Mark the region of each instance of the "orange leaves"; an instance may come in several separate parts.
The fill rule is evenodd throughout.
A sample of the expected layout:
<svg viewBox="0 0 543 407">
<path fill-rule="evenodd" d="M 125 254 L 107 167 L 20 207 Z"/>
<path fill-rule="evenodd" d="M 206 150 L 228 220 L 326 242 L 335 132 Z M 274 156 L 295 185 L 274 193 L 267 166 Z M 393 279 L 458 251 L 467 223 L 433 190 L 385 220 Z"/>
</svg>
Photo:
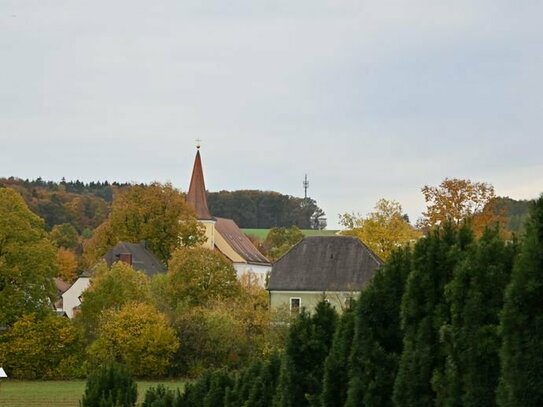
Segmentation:
<svg viewBox="0 0 543 407">
<path fill-rule="evenodd" d="M 440 185 L 436 187 L 427 185 L 422 188 L 422 192 L 427 205 L 427 211 L 423 213 L 423 218 L 418 222 L 418 226 L 427 230 L 448 220 L 457 225 L 464 221 L 469 221 L 476 235 L 480 237 L 486 226 L 498 223 L 503 223 L 504 219 L 503 214 L 496 210 L 494 203 L 495 195 L 494 187 L 490 184 L 483 182 L 474 182 L 468 179 L 445 178 Z"/>
</svg>

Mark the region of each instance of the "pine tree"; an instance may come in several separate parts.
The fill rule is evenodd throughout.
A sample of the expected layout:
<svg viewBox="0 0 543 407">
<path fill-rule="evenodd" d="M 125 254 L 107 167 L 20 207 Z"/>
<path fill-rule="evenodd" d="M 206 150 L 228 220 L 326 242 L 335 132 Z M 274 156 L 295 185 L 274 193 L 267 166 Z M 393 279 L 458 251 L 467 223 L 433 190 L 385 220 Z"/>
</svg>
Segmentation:
<svg viewBox="0 0 543 407">
<path fill-rule="evenodd" d="M 323 407 L 343 407 L 347 397 L 347 392 L 349 380 L 349 357 L 353 340 L 354 332 L 354 309 L 355 303 L 352 303 L 350 308 L 345 311 L 339 320 L 329 354 L 325 362 L 323 384 L 323 388 L 321 396 L 321 403 Z"/>
<path fill-rule="evenodd" d="M 447 355 L 443 386 L 438 397 L 447 406 L 491 406 L 495 404 L 499 373 L 499 350 L 502 342 L 498 336 L 499 313 L 503 305 L 504 290 L 509 281 L 516 248 L 515 244 L 507 244 L 500 238 L 498 229 L 487 229 L 479 242 L 469 250 L 465 259 L 458 267 L 451 282 L 445 288 L 446 298 L 450 307 L 451 321 L 442 327 L 441 332 Z"/>
<path fill-rule="evenodd" d="M 205 407 L 213 407 L 224 406 L 225 392 L 227 388 L 233 386 L 233 380 L 229 374 L 226 370 L 218 370 L 212 374 L 210 381 L 209 390 L 207 394 L 205 395 L 203 405 Z"/>
<path fill-rule="evenodd" d="M 442 385 L 445 362 L 445 351 L 439 341 L 439 328 L 449 321 L 449 309 L 444 297 L 444 287 L 451 279 L 456 264 L 461 261 L 467 248 L 473 240 L 471 232 L 465 225 L 457 231 L 451 224 L 446 224 L 444 228 L 431 231 L 428 236 L 418 241 L 414 249 L 413 262 L 413 269 L 409 275 L 401 306 L 401 320 L 404 333 L 403 346 L 399 367 L 394 386 L 393 401 L 398 406 L 433 406 L 435 402 L 440 405 L 440 400 L 436 400 L 436 392 Z"/>
<path fill-rule="evenodd" d="M 543 226 L 543 195 L 532 205 L 530 216 L 526 224 L 525 233 L 519 255 L 515 262 L 510 282 L 506 289 L 503 311 L 500 316 L 502 341 L 501 358 L 501 375 L 498 399 L 499 406 L 514 407 L 519 406 L 526 407 L 543 405 Z"/>
<path fill-rule="evenodd" d="M 365 405 L 372 406 L 392 406 L 392 393 L 400 356 L 403 346 L 403 335 L 400 325 L 400 306 L 406 283 L 411 268 L 412 250 L 408 247 L 394 251 L 384 267 L 375 274 L 370 283 L 361 294 L 355 309 L 355 331 L 351 350 L 350 361 L 348 397 L 345 406 L 354 407 Z"/>
<path fill-rule="evenodd" d="M 281 360 L 277 354 L 272 354 L 270 358 L 265 363 L 261 364 L 261 368 L 259 373 L 251 388 L 249 396 L 247 400 L 243 405 L 243 407 L 272 407 L 273 398 L 277 387 Z"/>
<path fill-rule="evenodd" d="M 211 384 L 212 372 L 207 371 L 196 382 L 187 384 L 185 387 L 185 391 L 181 397 L 181 401 L 180 405 L 183 407 L 204 407 L 204 400 L 210 389 Z"/>
<path fill-rule="evenodd" d="M 322 301 L 317 305 L 313 317 L 304 310 L 298 317 L 291 327 L 287 338 L 286 347 L 281 368 L 279 387 L 275 397 L 274 405 L 280 407 L 299 407 L 320 405 L 320 396 L 324 371 L 324 361 L 328 354 L 334 334 L 337 318 L 337 313 L 329 303 Z"/>
<path fill-rule="evenodd" d="M 164 385 L 160 384 L 155 387 L 151 387 L 146 391 L 144 401 L 141 407 L 176 407 L 177 395 L 179 393 L 169 389 L 167 389 Z"/>
<path fill-rule="evenodd" d="M 133 379 L 125 367 L 117 364 L 111 364 L 102 366 L 92 373 L 88 377 L 84 394 L 81 401 L 81 407 L 134 407 L 137 399 L 137 386 Z"/>
</svg>

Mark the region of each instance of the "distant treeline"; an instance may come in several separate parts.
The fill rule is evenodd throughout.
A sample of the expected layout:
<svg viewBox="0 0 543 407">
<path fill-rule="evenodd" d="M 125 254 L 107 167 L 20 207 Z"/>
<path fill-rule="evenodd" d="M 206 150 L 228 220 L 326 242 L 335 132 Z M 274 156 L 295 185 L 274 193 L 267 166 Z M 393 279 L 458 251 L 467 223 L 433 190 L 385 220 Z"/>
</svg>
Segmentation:
<svg viewBox="0 0 543 407">
<path fill-rule="evenodd" d="M 103 181 L 85 183 L 81 181 L 46 181 L 41 178 L 30 180 L 11 177 L 9 178 L 0 178 L 0 188 L 9 186 L 21 194 L 32 211 L 45 220 L 46 229 L 50 230 L 56 225 L 71 223 L 81 235 L 88 234 L 107 219 L 114 196 L 117 191 L 133 184 Z M 274 192 L 254 190 L 250 191 L 225 191 L 208 193 L 210 211 L 215 216 L 234 219 L 241 228 L 264 228 L 297 226 L 303 229 L 323 229 L 326 225 L 323 212 L 317 205 L 315 200 L 295 197 Z"/>
<path fill-rule="evenodd" d="M 524 225 L 529 213 L 529 205 L 531 201 L 527 200 L 515 200 L 508 197 L 498 197 L 496 200 L 496 208 L 504 213 L 508 220 L 507 229 L 512 232 L 517 233 L 522 232 L 524 228 Z"/>
<path fill-rule="evenodd" d="M 296 226 L 302 229 L 323 229 L 326 225 L 323 212 L 317 205 L 315 200 L 308 198 L 300 198 L 269 191 L 249 190 L 241 190 L 237 191 L 224 191 L 208 193 L 208 202 L 211 213 L 215 216 L 230 218 L 234 220 L 240 228 L 247 228 L 266 229 L 276 227 L 287 227 Z"/>
</svg>

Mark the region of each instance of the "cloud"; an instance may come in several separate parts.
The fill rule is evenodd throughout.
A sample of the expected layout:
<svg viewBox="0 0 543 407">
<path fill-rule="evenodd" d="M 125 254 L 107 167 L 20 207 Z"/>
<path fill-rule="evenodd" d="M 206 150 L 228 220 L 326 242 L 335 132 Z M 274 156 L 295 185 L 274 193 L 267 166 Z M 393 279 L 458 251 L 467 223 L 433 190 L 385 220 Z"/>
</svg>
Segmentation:
<svg viewBox="0 0 543 407">
<path fill-rule="evenodd" d="M 353 210 L 366 214 L 380 197 L 398 199 L 414 220 L 423 208 L 420 186 L 439 183 L 447 175 L 494 182 L 499 195 L 537 195 L 543 187 L 531 173 L 540 166 L 542 89 L 543 58 L 539 50 L 543 34 L 539 19 L 543 4 L 532 0 L 516 4 L 504 1 L 310 1 L 172 1 L 11 1 L 0 4 L 0 46 L 5 51 L 0 72 L 0 176 L 149 181 L 171 181 L 185 190 L 193 158 L 195 137 L 202 138 L 207 184 L 210 189 L 262 188 L 301 195 L 303 174 L 310 173 L 310 194 L 320 203 L 334 226 L 337 213 Z"/>
</svg>

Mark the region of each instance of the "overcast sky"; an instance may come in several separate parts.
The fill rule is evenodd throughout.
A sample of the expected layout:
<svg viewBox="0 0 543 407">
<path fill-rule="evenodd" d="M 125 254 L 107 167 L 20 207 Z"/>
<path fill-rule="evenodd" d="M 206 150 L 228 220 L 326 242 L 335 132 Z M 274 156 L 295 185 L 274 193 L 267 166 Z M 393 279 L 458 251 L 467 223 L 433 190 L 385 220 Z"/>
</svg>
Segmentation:
<svg viewBox="0 0 543 407">
<path fill-rule="evenodd" d="M 209 191 L 245 189 L 271 190 L 303 197 L 302 181 L 306 172 L 310 182 L 309 194 L 326 211 L 330 228 L 337 227 L 337 214 L 350 211 L 368 213 L 380 197 L 398 200 L 414 222 L 425 207 L 420 187 L 439 184 L 446 176 L 493 183 L 497 194 L 518 199 L 537 197 L 543 190 L 543 2 L 536 0 L 509 1 L 493 0 L 420 1 L 352 0 L 171 0 L 149 1 L 121 0 L 0 0 L 0 175 L 52 180 L 169 181 L 182 190 L 187 190 L 195 151 L 195 138 L 202 138 L 202 158 Z"/>
</svg>

